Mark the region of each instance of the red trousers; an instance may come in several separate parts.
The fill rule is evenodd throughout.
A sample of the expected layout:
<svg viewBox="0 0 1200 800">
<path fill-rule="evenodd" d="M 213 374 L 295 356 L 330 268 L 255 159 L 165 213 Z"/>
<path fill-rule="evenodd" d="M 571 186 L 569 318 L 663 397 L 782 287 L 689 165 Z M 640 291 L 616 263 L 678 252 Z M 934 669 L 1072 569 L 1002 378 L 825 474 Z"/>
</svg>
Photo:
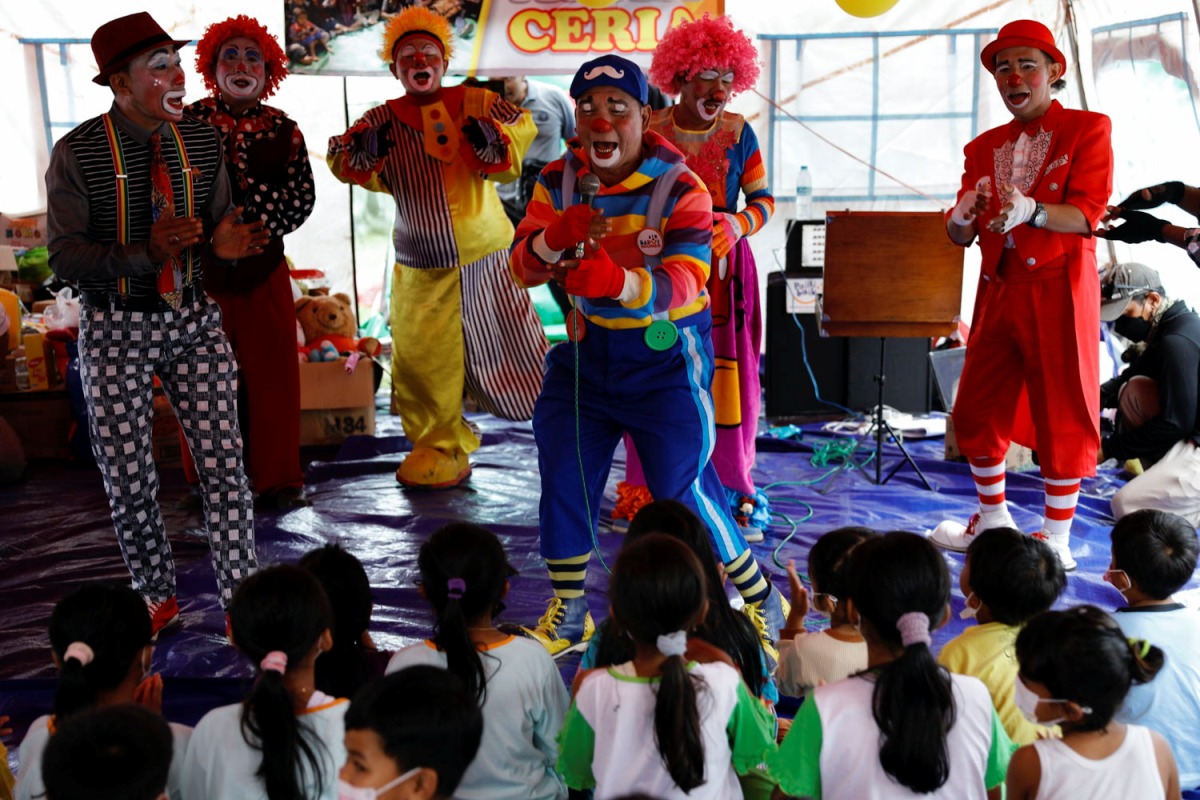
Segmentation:
<svg viewBox="0 0 1200 800">
<path fill-rule="evenodd" d="M 233 347 L 239 370 L 239 418 L 245 446 L 246 471 L 255 492 L 269 494 L 285 487 L 302 487 L 304 480 L 299 454 L 299 435 L 300 419 L 295 306 L 287 267 L 285 262 L 272 271 L 266 281 L 249 290 L 235 293 L 208 292 L 221 308 L 223 319 L 222 326 Z M 198 479 L 186 444 L 183 449 L 185 474 L 192 484 Z"/>
</svg>

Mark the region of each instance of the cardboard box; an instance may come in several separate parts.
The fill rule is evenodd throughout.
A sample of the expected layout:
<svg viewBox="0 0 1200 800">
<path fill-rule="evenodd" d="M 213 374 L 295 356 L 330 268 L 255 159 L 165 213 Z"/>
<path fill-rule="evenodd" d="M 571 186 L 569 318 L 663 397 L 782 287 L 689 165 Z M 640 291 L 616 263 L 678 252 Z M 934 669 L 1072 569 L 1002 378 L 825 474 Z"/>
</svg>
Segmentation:
<svg viewBox="0 0 1200 800">
<path fill-rule="evenodd" d="M 1005 461 L 1006 471 L 1022 472 L 1031 470 L 1036 468 L 1032 457 L 1033 453 L 1031 449 L 1020 445 L 1014 442 L 1010 446 Z M 965 457 L 958 448 L 956 437 L 953 426 L 952 417 L 947 416 L 946 421 L 945 447 L 944 456 L 945 460 L 966 461 Z"/>
<path fill-rule="evenodd" d="M 46 225 L 48 216 L 44 212 L 17 216 L 0 214 L 0 244 L 19 249 L 27 249 L 47 244 Z"/>
<path fill-rule="evenodd" d="M 73 418 L 69 401 L 65 389 L 33 392 L 29 391 L 0 394 L 0 415 L 11 425 L 21 442 L 28 459 L 66 459 L 71 457 L 69 441 L 72 430 Z"/>
<path fill-rule="evenodd" d="M 351 435 L 373 435 L 375 430 L 374 377 L 371 359 L 362 358 L 352 374 L 345 372 L 345 358 L 334 362 L 308 362 L 300 364 L 300 445 L 320 445 L 339 444 Z"/>
<path fill-rule="evenodd" d="M 29 378 L 29 389 L 35 391 L 50 389 L 51 384 L 52 370 L 53 358 L 48 356 L 44 335 L 40 333 L 25 334 L 22 339 L 22 346 L 24 347 Z"/>
</svg>

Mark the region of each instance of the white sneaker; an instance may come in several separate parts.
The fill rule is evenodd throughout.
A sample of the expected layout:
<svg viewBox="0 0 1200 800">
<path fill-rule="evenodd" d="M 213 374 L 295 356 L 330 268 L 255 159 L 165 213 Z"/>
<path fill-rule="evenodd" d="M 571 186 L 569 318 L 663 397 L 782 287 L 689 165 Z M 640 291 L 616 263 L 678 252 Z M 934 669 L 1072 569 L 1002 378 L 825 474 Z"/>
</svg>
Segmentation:
<svg viewBox="0 0 1200 800">
<path fill-rule="evenodd" d="M 1010 516 L 1004 514 L 997 520 L 994 515 L 989 515 L 990 519 L 976 511 L 969 520 L 966 526 L 951 520 L 945 520 L 938 524 L 928 535 L 931 542 L 944 549 L 956 552 L 965 552 L 976 534 L 994 528 L 1015 526 Z"/>
<path fill-rule="evenodd" d="M 738 528 L 747 543 L 756 543 L 764 541 L 764 532 L 756 526 L 750 525 L 739 525 Z"/>
<path fill-rule="evenodd" d="M 1033 537 L 1046 542 L 1052 548 L 1062 564 L 1064 570 L 1068 572 L 1075 571 L 1077 567 L 1077 563 L 1071 554 L 1069 546 L 1070 534 L 1050 534 L 1043 531 L 1031 534 Z"/>
</svg>

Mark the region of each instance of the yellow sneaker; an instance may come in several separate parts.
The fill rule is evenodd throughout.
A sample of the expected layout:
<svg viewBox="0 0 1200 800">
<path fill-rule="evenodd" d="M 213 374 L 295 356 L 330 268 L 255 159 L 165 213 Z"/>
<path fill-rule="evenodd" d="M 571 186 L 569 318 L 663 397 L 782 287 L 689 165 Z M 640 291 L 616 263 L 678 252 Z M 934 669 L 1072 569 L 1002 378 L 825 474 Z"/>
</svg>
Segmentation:
<svg viewBox="0 0 1200 800">
<path fill-rule="evenodd" d="M 595 631 L 594 623 L 587 605 L 585 596 L 566 600 L 556 597 L 551 597 L 546 610 L 535 627 L 521 627 L 522 633 L 542 644 L 554 659 L 572 652 L 582 650 L 586 648 Z"/>
<path fill-rule="evenodd" d="M 779 633 L 785 626 L 791 607 L 789 602 L 773 584 L 768 596 L 757 604 L 746 603 L 741 610 L 750 619 L 759 635 L 764 652 L 768 658 L 768 670 L 773 671 L 778 662 L 779 655 L 775 645 L 779 640 Z"/>
<path fill-rule="evenodd" d="M 418 446 L 403 460 L 396 473 L 396 478 L 399 483 L 412 488 L 439 489 L 451 488 L 458 485 L 470 475 L 471 468 L 466 454 L 460 451 L 448 454 L 435 448 Z"/>
</svg>

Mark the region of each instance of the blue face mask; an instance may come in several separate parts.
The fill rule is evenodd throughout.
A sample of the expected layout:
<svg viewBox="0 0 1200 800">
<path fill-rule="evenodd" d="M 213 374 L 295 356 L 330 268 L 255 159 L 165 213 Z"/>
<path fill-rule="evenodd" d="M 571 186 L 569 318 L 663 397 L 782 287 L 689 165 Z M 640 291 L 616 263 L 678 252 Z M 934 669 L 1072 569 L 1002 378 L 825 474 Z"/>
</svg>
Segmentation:
<svg viewBox="0 0 1200 800">
<path fill-rule="evenodd" d="M 375 800 L 378 796 L 403 783 L 418 773 L 422 768 L 418 767 L 409 770 L 381 787 L 359 787 L 353 786 L 339 778 L 337 782 L 337 794 L 338 800 Z"/>
</svg>

